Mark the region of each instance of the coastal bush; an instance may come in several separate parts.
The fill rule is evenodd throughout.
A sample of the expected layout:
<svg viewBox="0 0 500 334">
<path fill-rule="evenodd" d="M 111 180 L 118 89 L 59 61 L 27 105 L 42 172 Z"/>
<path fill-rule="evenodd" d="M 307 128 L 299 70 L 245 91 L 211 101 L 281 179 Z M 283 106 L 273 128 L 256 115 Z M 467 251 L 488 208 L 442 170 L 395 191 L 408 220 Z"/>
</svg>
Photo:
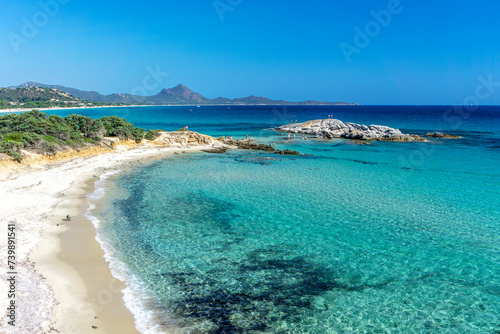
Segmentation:
<svg viewBox="0 0 500 334">
<path fill-rule="evenodd" d="M 116 136 L 122 139 L 129 139 L 131 132 L 133 128 L 133 125 L 125 120 L 120 118 L 115 115 L 110 117 L 106 116 L 100 119 L 103 125 L 106 130 L 106 136 L 111 136 L 109 137 Z"/>
<path fill-rule="evenodd" d="M 43 138 L 39 135 L 34 133 L 23 133 L 22 136 L 22 142 L 25 148 L 35 148 L 39 144 L 42 139 Z"/>
<path fill-rule="evenodd" d="M 24 134 L 15 132 L 16 133 L 11 133 L 4 136 L 4 141 L 10 141 L 21 142 L 23 138 L 23 135 Z"/>
<path fill-rule="evenodd" d="M 0 153 L 4 153 L 12 157 L 17 161 L 19 162 L 23 159 L 19 151 L 22 149 L 22 143 L 13 141 L 5 141 L 3 137 L 0 143 Z"/>
<path fill-rule="evenodd" d="M 48 135 L 47 135 L 43 137 L 44 140 L 49 143 L 54 143 L 56 141 L 55 137 Z"/>
<path fill-rule="evenodd" d="M 70 140 L 66 140 L 64 144 L 71 147 L 72 148 L 78 148 L 82 146 L 82 143 L 79 141 L 68 139 Z"/>
<path fill-rule="evenodd" d="M 20 162 L 22 161 L 22 157 L 20 153 L 15 151 L 11 151 L 13 152 L 10 152 L 7 154 L 13 157 L 15 161 Z"/>
<path fill-rule="evenodd" d="M 137 127 L 134 127 L 132 131 L 132 137 L 135 139 L 136 143 L 140 143 L 143 140 L 145 132 L 145 129 Z"/>
<path fill-rule="evenodd" d="M 33 110 L 19 114 L 9 114 L 0 116 L 0 153 L 5 153 L 17 160 L 22 161 L 21 149 L 30 149 L 45 153 L 54 153 L 67 147 L 76 148 L 92 145 L 99 145 L 104 136 L 117 137 L 124 140 L 133 139 L 138 143 L 142 141 L 146 134 L 148 138 L 157 139 L 160 130 L 149 130 L 147 134 L 143 128 L 135 127 L 124 119 L 114 116 L 106 116 L 99 119 L 93 119 L 86 116 L 74 114 L 69 115 L 64 118 L 56 115 L 48 115 L 37 110 Z"/>
<path fill-rule="evenodd" d="M 55 143 L 51 143 L 44 141 L 43 141 L 40 146 L 40 151 L 43 153 L 50 153 L 52 154 L 57 152 L 58 147 Z"/>
<path fill-rule="evenodd" d="M 73 130 L 81 135 L 86 138 L 93 138 L 104 135 L 104 129 L 103 125 L 101 121 L 92 119 L 92 118 L 81 115 L 76 114 L 72 114 L 65 117 L 65 120 L 68 124 Z"/>
<path fill-rule="evenodd" d="M 144 139 L 151 141 L 152 141 L 159 137 L 162 130 L 158 130 L 158 129 L 156 130 L 148 130 L 144 137 Z"/>
<path fill-rule="evenodd" d="M 98 145 L 100 141 L 100 140 L 101 139 L 97 140 L 90 138 L 85 138 L 84 137 L 83 142 L 90 144 L 93 144 Z"/>
<path fill-rule="evenodd" d="M 23 146 L 22 142 L 13 141 L 9 140 L 5 140 L 5 137 L 2 142 L 0 144 L 2 149 L 7 150 L 18 151 L 23 148 Z"/>
</svg>

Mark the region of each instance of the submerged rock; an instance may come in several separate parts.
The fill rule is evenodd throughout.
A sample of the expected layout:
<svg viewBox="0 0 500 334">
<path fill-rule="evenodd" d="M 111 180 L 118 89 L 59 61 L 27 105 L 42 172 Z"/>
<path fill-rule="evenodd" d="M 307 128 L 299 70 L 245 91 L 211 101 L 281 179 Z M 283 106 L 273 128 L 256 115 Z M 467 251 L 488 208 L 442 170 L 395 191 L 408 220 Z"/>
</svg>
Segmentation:
<svg viewBox="0 0 500 334">
<path fill-rule="evenodd" d="M 285 125 L 275 128 L 275 130 L 284 132 L 305 134 L 327 139 L 339 138 L 356 140 L 371 141 L 425 141 L 425 138 L 412 134 L 403 134 L 399 129 L 395 129 L 387 126 L 375 125 L 370 126 L 347 122 L 345 123 L 337 119 L 321 119 L 298 123 Z"/>
<path fill-rule="evenodd" d="M 280 150 L 276 150 L 272 145 L 260 144 L 247 140 L 224 140 L 223 143 L 231 147 L 235 147 L 239 149 L 256 150 L 270 152 L 274 152 L 275 154 L 288 155 L 298 155 L 301 154 L 297 151 L 286 149 L 282 151 Z"/>
<path fill-rule="evenodd" d="M 236 147 L 240 149 L 258 150 L 265 151 L 273 151 L 275 150 L 273 146 L 272 145 L 260 144 L 252 142 L 248 140 L 225 140 L 222 142 L 227 145 Z"/>
<path fill-rule="evenodd" d="M 437 138 L 452 139 L 460 139 L 463 137 L 451 135 L 450 134 L 446 134 L 438 132 L 434 132 L 436 133 L 428 133 L 424 135 L 427 137 Z"/>
<path fill-rule="evenodd" d="M 273 153 L 277 154 L 284 155 L 297 155 L 301 154 L 297 151 L 286 149 L 283 151 L 281 150 L 277 150 Z"/>
<path fill-rule="evenodd" d="M 241 149 L 250 149 L 255 150 L 270 151 L 274 151 L 274 148 L 270 145 L 262 144 L 258 144 L 245 141 L 239 141 L 237 146 Z"/>
<path fill-rule="evenodd" d="M 210 153 L 215 153 L 219 154 L 226 153 L 228 149 L 227 147 L 217 147 L 212 149 L 202 150 L 203 152 Z"/>
</svg>

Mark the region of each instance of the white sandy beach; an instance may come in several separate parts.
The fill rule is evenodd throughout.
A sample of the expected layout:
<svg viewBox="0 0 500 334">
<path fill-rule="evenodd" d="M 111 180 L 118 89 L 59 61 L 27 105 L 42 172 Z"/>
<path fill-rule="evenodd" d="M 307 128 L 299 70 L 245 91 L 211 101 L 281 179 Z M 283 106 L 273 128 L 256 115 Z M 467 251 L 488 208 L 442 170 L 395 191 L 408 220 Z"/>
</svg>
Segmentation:
<svg viewBox="0 0 500 334">
<path fill-rule="evenodd" d="M 111 276 L 108 264 L 104 261 L 103 252 L 95 238 L 95 228 L 83 215 L 84 194 L 92 189 L 97 177 L 106 171 L 125 168 L 139 162 L 179 152 L 190 152 L 212 147 L 205 145 L 179 145 L 175 147 L 153 148 L 139 147 L 131 149 L 125 146 L 119 147 L 113 152 L 93 156 L 81 157 L 45 165 L 25 167 L 1 174 L 0 191 L 2 198 L 2 207 L 0 235 L 0 249 L 3 269 L 0 273 L 0 291 L 8 291 L 6 254 L 7 224 L 14 223 L 16 234 L 16 327 L 7 324 L 6 311 L 10 301 L 6 295 L 1 297 L 2 320 L 0 332 L 15 333 L 137 333 L 132 314 L 124 305 L 121 291 L 125 285 Z M 61 221 L 67 214 L 74 217 L 70 222 Z"/>
</svg>

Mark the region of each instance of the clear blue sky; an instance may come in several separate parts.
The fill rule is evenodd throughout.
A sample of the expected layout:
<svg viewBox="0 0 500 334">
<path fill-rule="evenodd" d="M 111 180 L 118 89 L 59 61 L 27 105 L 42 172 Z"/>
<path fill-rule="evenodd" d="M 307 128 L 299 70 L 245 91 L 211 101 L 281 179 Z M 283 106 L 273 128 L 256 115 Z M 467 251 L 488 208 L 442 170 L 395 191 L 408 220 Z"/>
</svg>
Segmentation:
<svg viewBox="0 0 500 334">
<path fill-rule="evenodd" d="M 357 102 L 363 104 L 462 104 L 468 96 L 476 96 L 481 77 L 499 84 L 479 89 L 480 104 L 500 104 L 500 27 L 498 20 L 500 5 L 497 1 L 451 1 L 401 0 L 398 7 L 393 1 L 304 1 L 218 0 L 219 12 L 215 9 L 213 0 L 189 1 L 41 0 L 47 3 L 57 1 L 58 8 L 49 5 L 49 16 L 36 0 L 4 1 L 0 4 L 2 15 L 0 23 L 0 86 L 16 85 L 28 81 L 56 84 L 104 93 L 143 91 L 152 96 L 162 89 L 182 83 L 209 98 L 221 96 L 233 98 L 254 95 L 297 101 L 308 99 Z M 389 7 L 394 11 L 382 24 L 376 22 L 370 11 L 381 12 Z M 169 73 L 155 81 L 150 77 L 145 87 L 143 81 L 148 75 L 147 67 Z M 355 41 L 357 26 L 364 32 L 367 25 L 371 29 L 368 41 Z M 343 43 L 357 49 L 349 61 L 340 47 Z M 31 24 L 37 24 L 35 33 L 27 27 Z"/>
</svg>

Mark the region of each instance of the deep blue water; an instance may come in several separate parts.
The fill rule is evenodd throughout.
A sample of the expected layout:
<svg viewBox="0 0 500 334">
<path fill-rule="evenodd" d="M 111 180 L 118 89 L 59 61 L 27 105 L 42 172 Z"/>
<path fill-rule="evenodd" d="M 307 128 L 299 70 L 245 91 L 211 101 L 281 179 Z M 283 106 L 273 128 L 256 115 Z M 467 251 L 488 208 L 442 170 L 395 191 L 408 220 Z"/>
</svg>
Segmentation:
<svg viewBox="0 0 500 334">
<path fill-rule="evenodd" d="M 148 129 L 154 129 L 158 128 L 172 131 L 188 125 L 191 130 L 217 136 L 240 133 L 262 134 L 262 130 L 289 123 L 291 120 L 301 122 L 313 119 L 327 118 L 331 115 L 346 122 L 352 122 L 366 124 L 380 124 L 421 133 L 427 131 L 448 131 L 452 133 L 459 133 L 469 130 L 475 130 L 483 132 L 494 132 L 498 135 L 500 124 L 500 107 L 494 106 L 473 107 L 475 110 L 466 110 L 470 107 L 456 106 L 233 106 L 229 107 L 217 106 L 180 106 L 158 107 L 152 106 L 148 107 L 61 110 L 50 112 L 64 117 L 72 113 L 83 114 L 95 118 L 114 115 L 125 118 L 136 125 Z"/>
<path fill-rule="evenodd" d="M 105 186 L 108 195 L 98 202 L 95 214 L 102 222 L 101 234 L 115 259 L 114 267 L 131 287 L 126 294 L 130 304 L 141 305 L 133 309 L 141 329 L 149 328 L 153 332 L 206 333 L 498 333 L 500 326 L 500 107 L 484 107 L 470 111 L 448 107 L 367 106 L 215 107 L 196 106 L 93 109 L 77 111 L 93 117 L 116 114 L 142 127 L 175 130 L 186 125 L 192 130 L 216 136 L 242 137 L 247 133 L 262 142 L 275 142 L 278 147 L 299 150 L 302 156 L 286 157 L 260 152 L 234 150 L 222 155 L 201 153 L 173 156 L 112 176 Z M 344 121 L 392 126 L 411 133 L 423 134 L 429 131 L 440 131 L 463 136 L 461 140 L 438 140 L 428 143 L 377 143 L 362 145 L 343 140 L 287 140 L 269 128 L 286 123 L 328 117 L 329 114 Z"/>
</svg>

